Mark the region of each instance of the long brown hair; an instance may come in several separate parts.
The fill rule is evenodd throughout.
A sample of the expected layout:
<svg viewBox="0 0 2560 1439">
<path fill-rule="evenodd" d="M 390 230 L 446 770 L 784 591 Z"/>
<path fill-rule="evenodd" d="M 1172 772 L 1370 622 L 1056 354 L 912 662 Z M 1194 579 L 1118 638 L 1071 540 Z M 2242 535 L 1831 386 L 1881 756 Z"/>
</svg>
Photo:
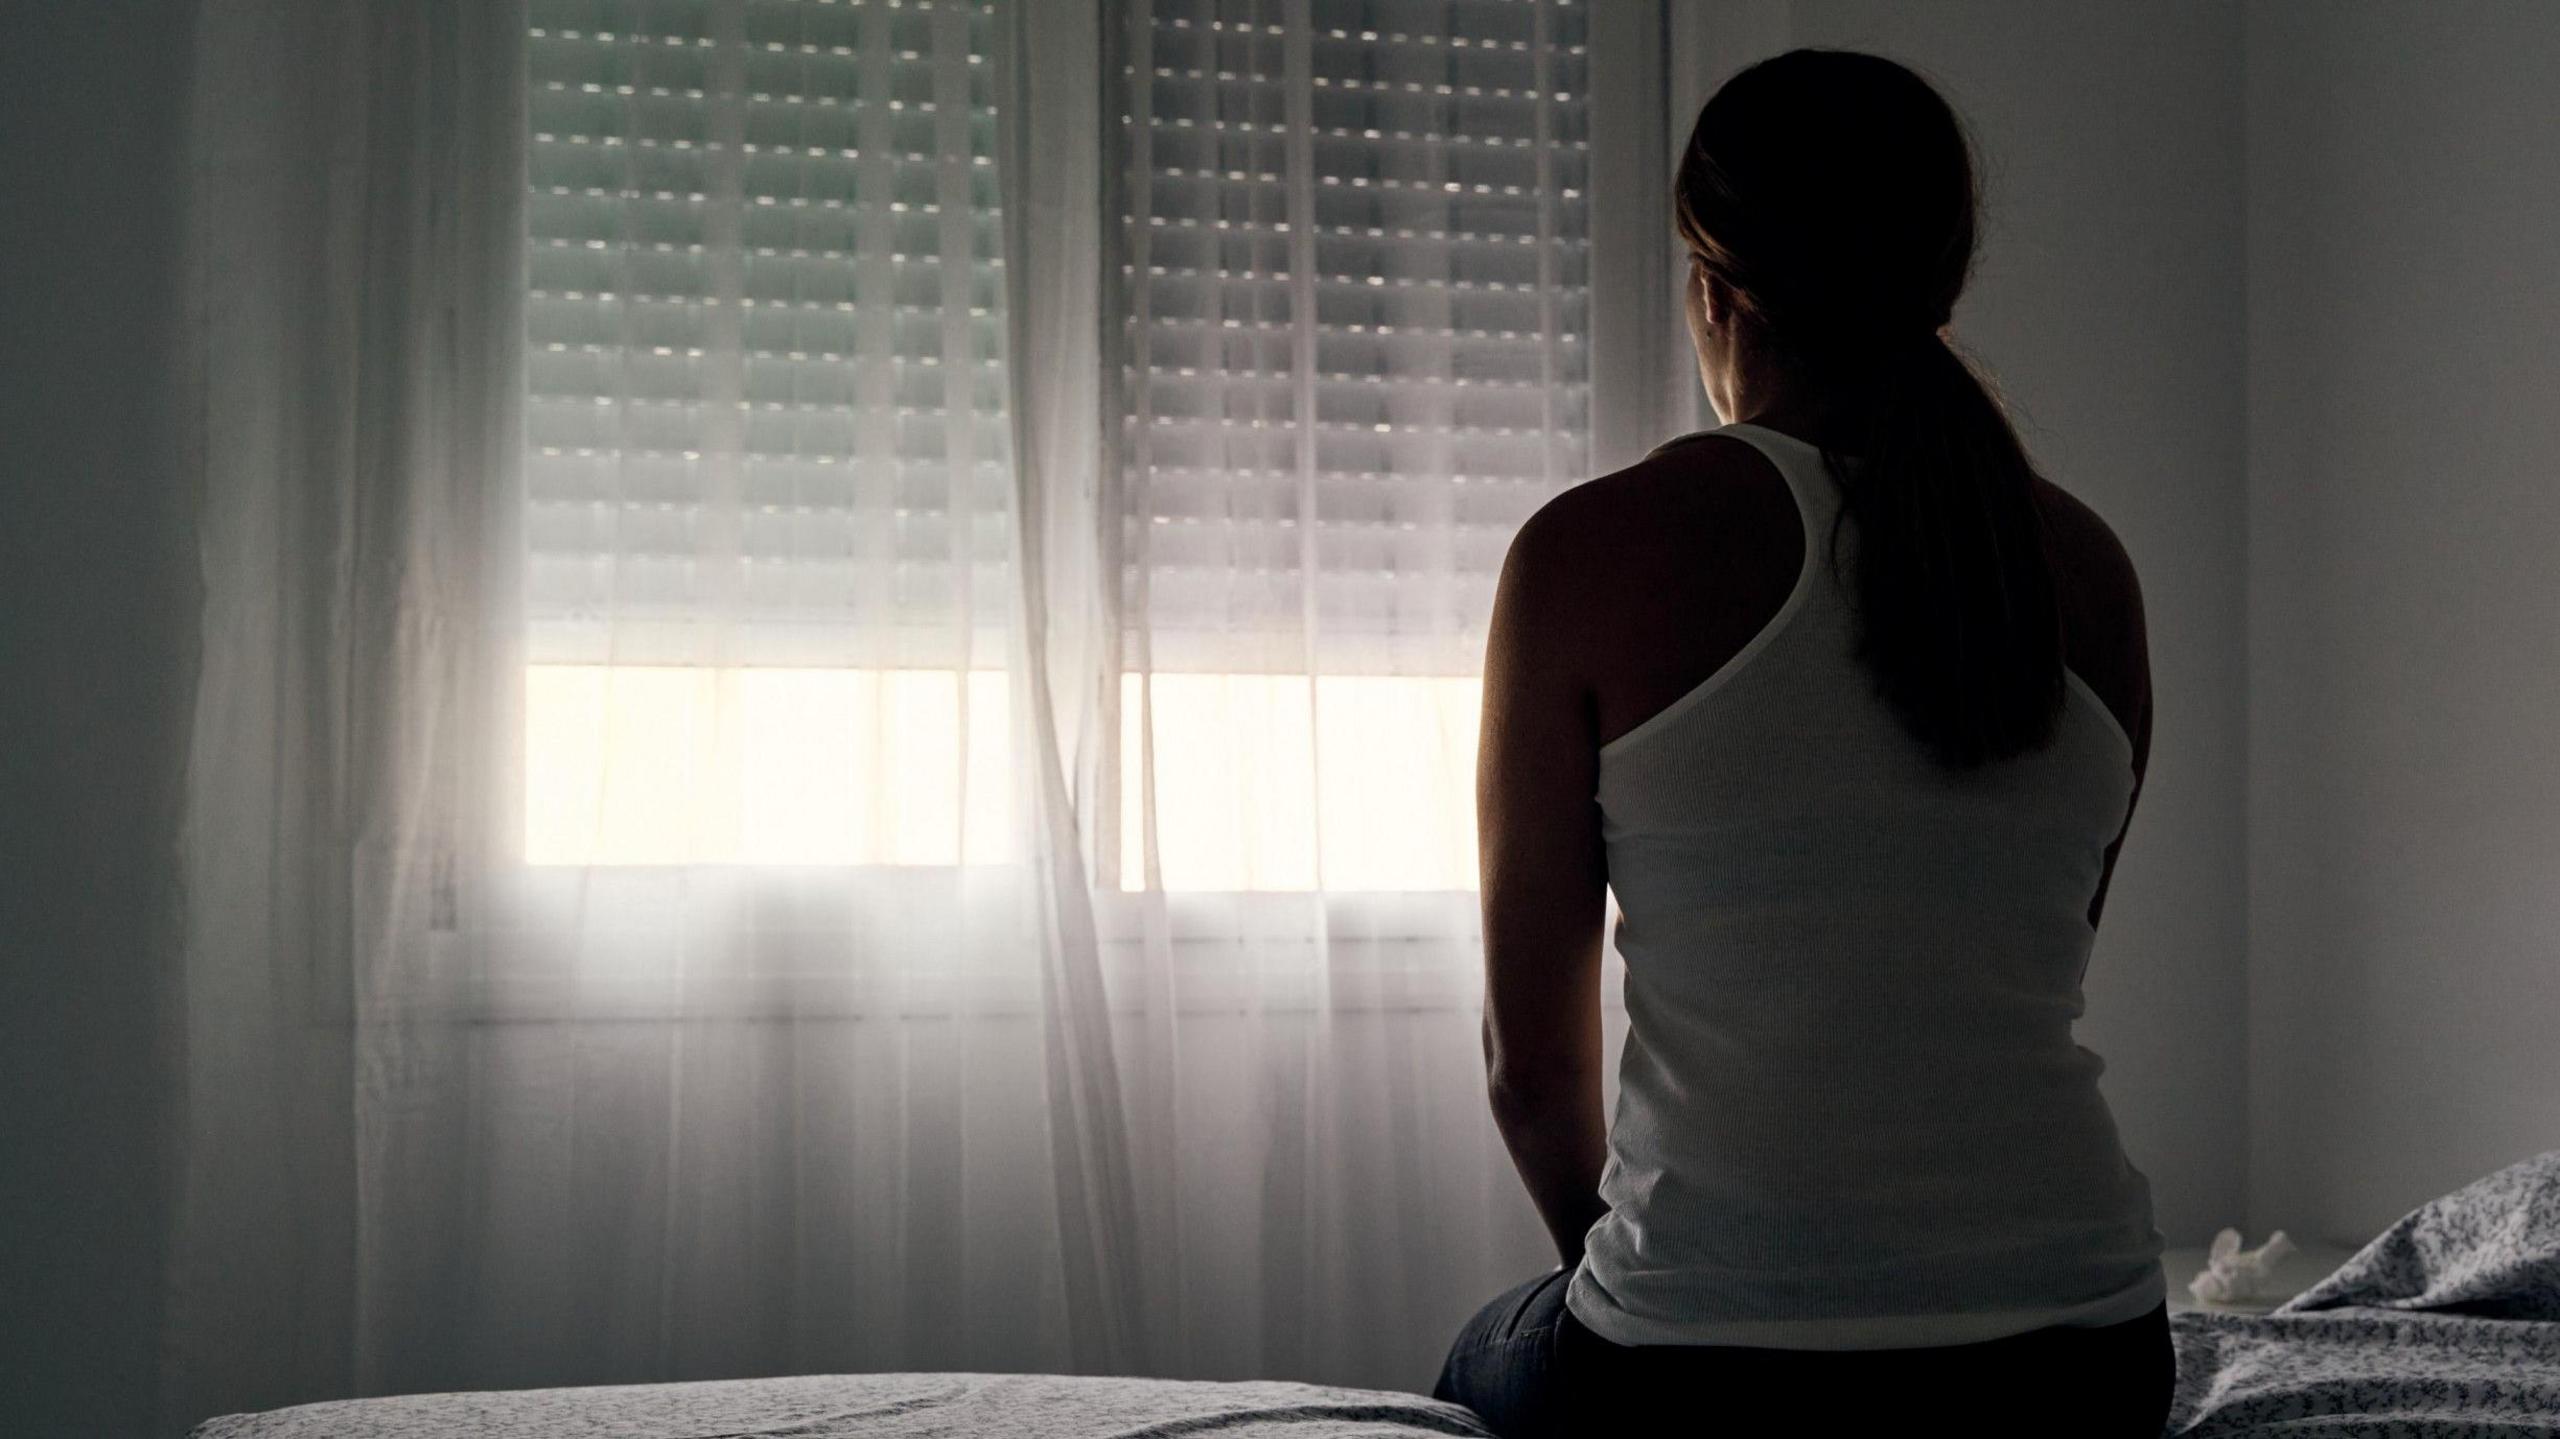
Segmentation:
<svg viewBox="0 0 2560 1439">
<path fill-rule="evenodd" d="M 1729 79 L 1702 108 L 1677 171 L 1675 209 L 1680 235 L 1736 298 L 1743 325 L 1816 386 L 1847 398 L 1861 463 L 1854 472 L 1828 451 L 1825 464 L 1846 495 L 1839 520 L 1856 520 L 1858 651 L 1884 701 L 1945 765 L 1961 770 L 2031 751 L 2051 740 L 2065 698 L 2059 595 L 2028 456 L 1994 391 L 1941 334 L 1974 263 L 1980 197 L 1969 139 L 1957 114 L 1925 79 L 1890 59 L 1846 50 L 1797 49 L 1754 64 Z"/>
</svg>

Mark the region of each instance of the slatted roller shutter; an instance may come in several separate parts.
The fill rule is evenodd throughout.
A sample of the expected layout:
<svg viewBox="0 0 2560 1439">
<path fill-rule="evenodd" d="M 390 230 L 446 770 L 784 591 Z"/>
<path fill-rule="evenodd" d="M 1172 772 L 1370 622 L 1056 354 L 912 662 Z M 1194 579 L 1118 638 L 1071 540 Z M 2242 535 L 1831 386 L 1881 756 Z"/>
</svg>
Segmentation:
<svg viewBox="0 0 2560 1439">
<path fill-rule="evenodd" d="M 728 665 L 953 666 L 1000 663 L 1009 518 L 990 6 L 981 0 L 530 0 L 527 615 L 535 662 Z"/>
<path fill-rule="evenodd" d="M 1502 557 L 1521 520 L 1585 470 L 1590 446 L 1585 8 L 1568 0 L 1133 0 L 1123 34 L 1125 599 L 1132 652 L 1155 669 L 1473 674 Z"/>
</svg>

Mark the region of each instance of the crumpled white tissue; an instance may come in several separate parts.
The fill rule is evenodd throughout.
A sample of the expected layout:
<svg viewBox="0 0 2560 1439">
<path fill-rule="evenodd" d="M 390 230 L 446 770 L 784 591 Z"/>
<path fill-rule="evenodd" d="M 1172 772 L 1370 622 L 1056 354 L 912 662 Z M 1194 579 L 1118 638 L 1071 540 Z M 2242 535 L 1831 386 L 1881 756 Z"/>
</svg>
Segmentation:
<svg viewBox="0 0 2560 1439">
<path fill-rule="evenodd" d="M 2267 1242 L 2256 1250 L 2242 1251 L 2240 1231 L 2228 1227 L 2217 1233 L 2208 1253 L 2208 1266 L 2188 1282 L 2189 1291 L 2199 1302 L 2232 1303 L 2277 1297 L 2274 1285 L 2274 1267 L 2296 1248 L 2282 1230 L 2274 1230 Z"/>
</svg>

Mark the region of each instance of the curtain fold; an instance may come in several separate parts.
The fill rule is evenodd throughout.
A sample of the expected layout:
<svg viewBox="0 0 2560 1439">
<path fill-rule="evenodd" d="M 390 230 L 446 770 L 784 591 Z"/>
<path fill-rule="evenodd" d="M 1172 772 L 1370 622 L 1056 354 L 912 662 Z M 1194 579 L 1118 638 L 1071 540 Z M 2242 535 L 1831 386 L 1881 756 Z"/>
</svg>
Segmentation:
<svg viewBox="0 0 2560 1439">
<path fill-rule="evenodd" d="M 189 207 L 188 381 L 203 494 L 204 642 L 183 859 L 187 878 L 185 1134 L 173 1247 L 165 1417 L 175 1429 L 212 1410 L 379 1387 L 389 1364 L 380 1341 L 437 1244 L 405 1252 L 384 1220 L 433 1196 L 392 1182 L 393 1124 L 451 1126 L 464 1096 L 400 1062 L 409 1045 L 378 1040 L 384 953 L 426 970 L 454 960 L 463 858 L 478 848 L 469 827 L 494 783 L 494 723 L 507 698 L 481 682 L 508 641 L 503 614 L 518 401 L 520 14 L 509 6 L 208 5 L 201 16 Z"/>
<path fill-rule="evenodd" d="M 1015 497 L 1018 622 L 1030 733 L 1024 751 L 1038 787 L 1035 815 L 1048 965 L 1044 969 L 1053 1106 L 1051 1133 L 1076 1222 L 1068 1241 L 1073 1309 L 1093 1318 L 1079 1330 L 1078 1365 L 1101 1372 L 1131 1372 L 1148 1354 L 1140 1268 L 1149 1233 L 1140 1219 L 1129 1137 L 1131 1118 L 1119 1076 L 1088 859 L 1105 833 L 1093 824 L 1108 777 L 1099 742 L 1113 716 L 1108 596 L 1096 586 L 1103 496 L 1096 485 L 1102 391 L 1088 357 L 1100 327 L 1092 278 L 1100 257 L 1099 160 L 1102 119 L 1097 0 L 1056 0 L 1000 10 L 998 169 L 1003 178 Z"/>
<path fill-rule="evenodd" d="M 207 610 L 186 842 L 188 1091 L 162 1411 L 172 1432 L 211 1414 L 351 1394 L 890 1369 L 1105 1371 L 1427 1388 L 1453 1328 L 1480 1300 L 1550 1261 L 1483 1102 L 1471 798 L 1475 679 L 1492 576 L 1518 520 L 1596 461 L 1604 377 L 1671 389 L 1588 299 L 1654 240 L 1587 215 L 1658 180 L 1590 148 L 1659 92 L 1643 24 L 1596 33 L 1562 0 L 956 0 L 896 6 L 757 0 L 480 0 L 453 5 L 215 0 L 205 8 L 189 215 Z"/>
</svg>

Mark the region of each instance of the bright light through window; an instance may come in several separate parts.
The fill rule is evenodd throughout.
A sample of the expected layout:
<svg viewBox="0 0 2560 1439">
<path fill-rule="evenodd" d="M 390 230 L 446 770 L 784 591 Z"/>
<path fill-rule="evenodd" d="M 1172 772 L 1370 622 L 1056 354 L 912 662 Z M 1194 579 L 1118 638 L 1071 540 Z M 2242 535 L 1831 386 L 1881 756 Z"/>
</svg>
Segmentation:
<svg viewBox="0 0 2560 1439">
<path fill-rule="evenodd" d="M 537 865 L 949 865 L 1014 859 L 1007 677 L 977 670 L 963 678 L 951 671 L 538 665 L 527 669 L 526 856 Z M 1472 787 L 1480 682 L 1469 678 L 1156 674 L 1151 685 L 1157 845 L 1163 888 L 1181 891 L 1344 890 L 1471 890 L 1476 882 Z M 1121 887 L 1145 887 L 1139 675 L 1123 680 Z"/>
<path fill-rule="evenodd" d="M 1406 891 L 1470 889 L 1477 885 L 1472 790 L 1480 682 L 1471 678 L 1161 674 L 1152 675 L 1157 841 L 1163 888 L 1176 891 L 1310 890 L 1373 890 Z M 1139 675 L 1122 676 L 1122 888 L 1144 887 Z"/>
<path fill-rule="evenodd" d="M 1005 677 L 998 671 L 968 672 L 965 769 L 960 675 L 952 671 L 537 665 L 527 671 L 527 856 L 535 864 L 604 865 L 749 864 L 802 865 L 945 865 L 1010 859 Z"/>
</svg>

